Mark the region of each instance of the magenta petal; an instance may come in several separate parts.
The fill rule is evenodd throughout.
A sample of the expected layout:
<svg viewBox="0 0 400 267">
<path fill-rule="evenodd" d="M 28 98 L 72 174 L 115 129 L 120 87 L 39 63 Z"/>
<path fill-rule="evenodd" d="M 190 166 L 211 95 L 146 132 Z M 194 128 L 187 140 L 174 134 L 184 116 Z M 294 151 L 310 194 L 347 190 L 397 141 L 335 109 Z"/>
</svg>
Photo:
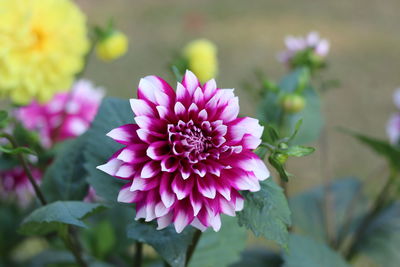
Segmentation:
<svg viewBox="0 0 400 267">
<path fill-rule="evenodd" d="M 123 164 L 119 167 L 118 171 L 113 175 L 115 176 L 122 179 L 133 177 L 136 172 L 136 171 L 132 165 L 128 164 Z"/>
<path fill-rule="evenodd" d="M 153 177 L 158 174 L 161 170 L 158 162 L 154 161 L 148 161 L 143 167 L 141 173 L 141 177 L 144 178 L 149 178 Z"/>
<path fill-rule="evenodd" d="M 199 220 L 199 219 L 195 217 L 192 222 L 191 225 L 196 228 L 203 232 L 208 228 L 202 224 Z"/>
<path fill-rule="evenodd" d="M 158 142 L 154 142 L 148 146 L 147 152 L 146 152 L 148 157 L 155 160 L 160 160 L 167 156 L 167 155 L 169 152 L 169 147 L 168 142 L 164 141 L 156 141 Z"/>
<path fill-rule="evenodd" d="M 106 134 L 113 139 L 118 142 L 126 145 L 131 143 L 137 141 L 138 138 L 136 132 L 139 128 L 138 125 L 132 124 L 127 124 L 122 126 L 121 126 L 110 131 L 110 132 Z"/>
<path fill-rule="evenodd" d="M 182 85 L 187 89 L 190 95 L 193 95 L 195 91 L 199 86 L 200 88 L 200 83 L 196 76 L 191 72 L 192 71 L 187 70 L 184 76 L 182 81 Z"/>
<path fill-rule="evenodd" d="M 130 103 L 132 111 L 133 111 L 136 116 L 147 116 L 151 117 L 155 115 L 153 108 L 144 100 L 138 99 L 130 99 Z"/>
<path fill-rule="evenodd" d="M 175 195 L 172 191 L 171 186 L 172 178 L 170 174 L 166 174 L 164 173 L 161 178 L 160 187 L 159 191 L 161 199 L 164 205 L 168 208 L 172 206 L 175 203 L 176 199 Z"/>
<path fill-rule="evenodd" d="M 171 102 L 175 99 L 175 94 L 173 90 L 165 81 L 160 78 L 156 76 L 148 76 L 146 77 L 141 79 L 139 83 L 138 91 L 138 95 L 139 99 L 141 99 L 146 100 L 155 104 L 159 102 L 160 100 L 160 96 L 168 98 L 167 102 Z M 161 101 L 165 101 L 165 98 L 164 100 Z"/>
<path fill-rule="evenodd" d="M 203 87 L 204 95 L 204 100 L 207 101 L 214 96 L 217 90 L 217 88 L 216 83 L 214 79 L 212 79 L 205 83 Z"/>
<path fill-rule="evenodd" d="M 119 202 L 126 203 L 132 203 L 138 201 L 141 197 L 140 193 L 138 192 L 134 192 L 130 191 L 130 184 L 127 184 L 122 187 L 119 193 L 117 201 Z"/>
<path fill-rule="evenodd" d="M 137 176 L 136 175 L 132 182 L 130 189 L 131 192 L 139 190 L 140 191 L 149 191 L 149 190 L 153 189 L 159 185 L 157 178 L 150 178 L 144 179 Z"/>
<path fill-rule="evenodd" d="M 194 182 L 194 179 L 189 179 L 185 180 L 180 176 L 182 175 L 177 174 L 174 179 L 171 186 L 172 190 L 176 195 L 178 200 L 181 200 L 188 196 L 192 191 Z"/>
<path fill-rule="evenodd" d="M 207 198 L 214 199 L 216 195 L 216 189 L 211 177 L 207 176 L 206 177 L 200 178 L 197 179 L 197 186 L 198 190 L 203 196 Z"/>
<path fill-rule="evenodd" d="M 221 211 L 225 214 L 233 217 L 234 215 L 235 217 L 235 207 L 234 203 L 233 203 L 229 201 L 224 198 L 220 197 L 219 199 L 219 203 Z"/>
<path fill-rule="evenodd" d="M 158 225 L 157 230 L 160 230 L 165 228 L 170 225 L 173 221 L 173 216 L 172 212 L 169 213 L 161 217 L 157 218 L 157 221 Z"/>
</svg>

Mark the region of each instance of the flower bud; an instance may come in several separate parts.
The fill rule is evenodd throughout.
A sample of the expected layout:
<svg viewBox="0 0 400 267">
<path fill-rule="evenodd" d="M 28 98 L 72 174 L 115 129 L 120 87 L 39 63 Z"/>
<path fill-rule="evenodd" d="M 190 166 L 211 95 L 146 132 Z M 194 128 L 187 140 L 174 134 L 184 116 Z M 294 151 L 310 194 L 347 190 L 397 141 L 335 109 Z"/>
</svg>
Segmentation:
<svg viewBox="0 0 400 267">
<path fill-rule="evenodd" d="M 191 42 L 186 46 L 183 53 L 188 62 L 189 69 L 194 72 L 199 79 L 201 83 L 203 83 L 213 78 L 217 75 L 218 69 L 217 50 L 216 45 L 208 40 L 204 39 L 199 39 Z"/>
<path fill-rule="evenodd" d="M 277 161 L 282 164 L 286 163 L 287 159 L 288 159 L 288 155 L 280 153 L 276 153 L 274 156 Z"/>
<path fill-rule="evenodd" d="M 281 102 L 281 106 L 285 112 L 290 113 L 295 113 L 299 112 L 304 109 L 306 102 L 303 96 L 296 94 L 288 94 L 283 97 Z"/>
<path fill-rule="evenodd" d="M 126 53 L 128 46 L 128 41 L 127 37 L 123 33 L 116 31 L 115 31 L 101 39 L 99 41 L 96 46 L 96 54 L 98 58 L 104 61 L 111 61 L 116 59 L 120 57 Z"/>
</svg>

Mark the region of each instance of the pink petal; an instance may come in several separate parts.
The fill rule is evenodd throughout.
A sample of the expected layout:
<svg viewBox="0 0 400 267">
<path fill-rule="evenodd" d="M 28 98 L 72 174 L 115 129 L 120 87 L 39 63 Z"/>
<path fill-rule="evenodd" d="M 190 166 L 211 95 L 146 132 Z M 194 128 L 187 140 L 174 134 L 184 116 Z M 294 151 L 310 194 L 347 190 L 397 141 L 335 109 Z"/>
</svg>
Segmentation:
<svg viewBox="0 0 400 267">
<path fill-rule="evenodd" d="M 179 173 L 178 175 L 176 175 L 173 181 L 171 186 L 172 190 L 176 195 L 178 200 L 181 200 L 188 196 L 192 191 L 193 186 L 194 182 L 194 179 L 188 179 L 184 180 Z"/>
<path fill-rule="evenodd" d="M 153 109 L 145 100 L 137 99 L 130 99 L 130 105 L 132 110 L 136 116 L 144 116 L 153 117 L 155 114 Z"/>
<path fill-rule="evenodd" d="M 170 174 L 166 174 L 164 173 L 161 178 L 160 185 L 159 193 L 162 201 L 167 208 L 169 208 L 174 204 L 176 199 L 175 195 L 172 191 L 171 186 L 172 179 Z"/>
<path fill-rule="evenodd" d="M 141 173 L 141 177 L 144 178 L 149 178 L 153 177 L 158 174 L 161 170 L 160 169 L 159 163 L 155 161 L 148 161 L 143 167 Z"/>
<path fill-rule="evenodd" d="M 110 132 L 106 134 L 113 139 L 118 142 L 126 145 L 137 141 L 138 139 L 136 132 L 139 128 L 138 125 L 134 124 L 127 124 L 122 126 L 121 126 L 110 131 Z"/>
<path fill-rule="evenodd" d="M 173 220 L 173 216 L 172 212 L 169 213 L 161 217 L 157 218 L 158 225 L 157 230 L 160 230 L 165 228 L 171 224 Z"/>
<path fill-rule="evenodd" d="M 138 201 L 140 197 L 140 195 L 138 192 L 134 192 L 130 191 L 130 184 L 127 184 L 122 187 L 119 193 L 117 200 L 118 202 L 127 203 L 133 203 Z"/>
<path fill-rule="evenodd" d="M 197 179 L 197 187 L 200 193 L 205 197 L 212 199 L 214 199 L 216 195 L 216 190 L 213 180 L 212 182 L 212 177 L 206 176 L 207 177 Z"/>
<path fill-rule="evenodd" d="M 155 160 L 160 160 L 167 156 L 169 152 L 169 146 L 168 142 L 164 141 L 159 141 L 151 143 L 146 152 L 148 157 Z"/>
<path fill-rule="evenodd" d="M 182 82 L 183 86 L 187 89 L 190 95 L 193 95 L 195 91 L 200 85 L 200 83 L 196 76 L 191 72 L 192 71 L 187 70 L 183 78 Z"/>
</svg>

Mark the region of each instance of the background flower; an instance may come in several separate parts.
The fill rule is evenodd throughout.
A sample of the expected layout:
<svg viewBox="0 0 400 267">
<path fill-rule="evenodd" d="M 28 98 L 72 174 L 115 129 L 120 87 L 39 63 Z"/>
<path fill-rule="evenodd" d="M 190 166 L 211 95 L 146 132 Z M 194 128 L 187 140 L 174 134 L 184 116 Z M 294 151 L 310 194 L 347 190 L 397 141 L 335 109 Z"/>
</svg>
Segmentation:
<svg viewBox="0 0 400 267">
<path fill-rule="evenodd" d="M 327 56 L 330 46 L 328 40 L 320 38 L 319 34 L 316 32 L 311 32 L 305 37 L 301 37 L 287 36 L 285 39 L 285 43 L 287 50 L 279 53 L 277 57 L 279 61 L 285 63 L 294 67 L 307 64 L 312 65 L 319 65 L 323 59 Z"/>
<path fill-rule="evenodd" d="M 33 187 L 30 182 L 22 167 L 18 166 L 11 169 L 7 170 L 0 171 L 0 197 L 3 199 L 9 199 L 15 197 L 19 205 L 23 207 L 27 206 L 33 197 L 34 193 Z M 35 168 L 31 168 L 32 175 L 34 179 L 38 182 L 40 182 L 42 176 L 41 171 Z"/>
<path fill-rule="evenodd" d="M 100 39 L 96 46 L 96 53 L 97 57 L 104 61 L 111 61 L 116 59 L 120 57 L 126 53 L 128 48 L 128 40 L 126 36 L 122 33 L 118 31 L 114 31 L 114 32 L 108 34 L 104 38 Z"/>
<path fill-rule="evenodd" d="M 4 95 L 10 95 L 14 102 L 20 104 L 27 104 L 33 98 L 42 102 L 50 99 L 55 92 L 69 89 L 75 75 L 81 70 L 84 64 L 84 56 L 87 52 L 89 47 L 85 22 L 85 17 L 74 3 L 68 0 L 1 0 L 0 5 L 0 92 Z"/>
<path fill-rule="evenodd" d="M 59 93 L 54 96 L 52 100 L 45 104 L 34 102 L 27 106 L 16 110 L 16 116 L 27 129 L 38 131 L 44 146 L 49 147 L 55 142 L 78 136 L 87 130 L 96 114 L 103 95 L 103 90 L 100 88 L 95 88 L 93 84 L 87 80 L 79 80 L 74 85 L 71 92 Z"/>
<path fill-rule="evenodd" d="M 188 62 L 188 66 L 191 71 L 193 71 L 200 81 L 203 83 L 215 77 L 216 77 L 218 71 L 217 48 L 212 42 L 206 39 L 199 39 L 191 42 L 184 48 L 184 55 Z"/>
<path fill-rule="evenodd" d="M 400 111 L 396 112 L 396 113 L 391 116 L 387 124 L 386 130 L 388 136 L 391 143 L 396 145 L 399 144 L 400 138 Z M 399 110 L 400 110 L 400 88 L 398 89 L 397 89 L 393 95 L 393 99 L 396 106 Z"/>
<path fill-rule="evenodd" d="M 117 151 L 107 163 L 97 168 L 115 177 L 129 181 L 120 191 L 117 201 L 136 204 L 136 219 L 144 218 L 147 222 L 157 218 L 159 230 L 173 222 L 177 232 L 181 232 L 189 223 L 202 231 L 211 226 L 217 232 L 221 226 L 220 213 L 235 216 L 235 212 L 243 209 L 243 197 L 239 194 L 240 190 L 258 191 L 260 188 L 259 181 L 269 177 L 269 172 L 263 162 L 252 150 L 259 146 L 263 129 L 256 120 L 248 117 L 238 118 L 239 108 L 238 98 L 233 94 L 233 89 L 218 89 L 213 79 L 202 86 L 192 72 L 187 71 L 182 82 L 177 85 L 176 93 L 164 80 L 155 76 L 148 76 L 140 80 L 138 91 L 138 99 L 131 99 L 131 107 L 136 116 L 135 120 L 137 124 L 124 125 L 109 132 L 108 136 L 125 145 L 121 150 Z"/>
</svg>

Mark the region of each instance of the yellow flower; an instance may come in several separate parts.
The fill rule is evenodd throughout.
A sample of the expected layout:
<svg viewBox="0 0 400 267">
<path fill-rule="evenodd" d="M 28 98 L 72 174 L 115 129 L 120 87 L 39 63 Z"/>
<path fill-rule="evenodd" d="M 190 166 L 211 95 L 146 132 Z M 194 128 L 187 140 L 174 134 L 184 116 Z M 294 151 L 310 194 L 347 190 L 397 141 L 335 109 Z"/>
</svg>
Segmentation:
<svg viewBox="0 0 400 267">
<path fill-rule="evenodd" d="M 87 37 L 86 19 L 84 15 L 74 3 L 69 0 L 0 0 L 0 95 L 5 96 L 10 96 L 13 101 L 18 104 L 26 104 L 34 99 L 44 102 L 48 100 L 58 91 L 68 90 L 75 76 L 84 66 L 84 55 L 88 52 L 89 44 Z"/>
<path fill-rule="evenodd" d="M 117 31 L 112 33 L 108 36 L 101 40 L 99 42 L 96 46 L 96 53 L 98 58 L 104 61 L 110 61 L 118 58 L 125 54 L 127 50 L 128 46 L 128 40 L 126 36 L 122 33 Z"/>
<path fill-rule="evenodd" d="M 201 82 L 203 83 L 213 78 L 217 75 L 218 70 L 217 49 L 213 43 L 208 40 L 204 39 L 199 39 L 191 42 L 185 47 L 184 51 L 184 55 L 188 61 L 189 69 L 194 72 Z"/>
</svg>

